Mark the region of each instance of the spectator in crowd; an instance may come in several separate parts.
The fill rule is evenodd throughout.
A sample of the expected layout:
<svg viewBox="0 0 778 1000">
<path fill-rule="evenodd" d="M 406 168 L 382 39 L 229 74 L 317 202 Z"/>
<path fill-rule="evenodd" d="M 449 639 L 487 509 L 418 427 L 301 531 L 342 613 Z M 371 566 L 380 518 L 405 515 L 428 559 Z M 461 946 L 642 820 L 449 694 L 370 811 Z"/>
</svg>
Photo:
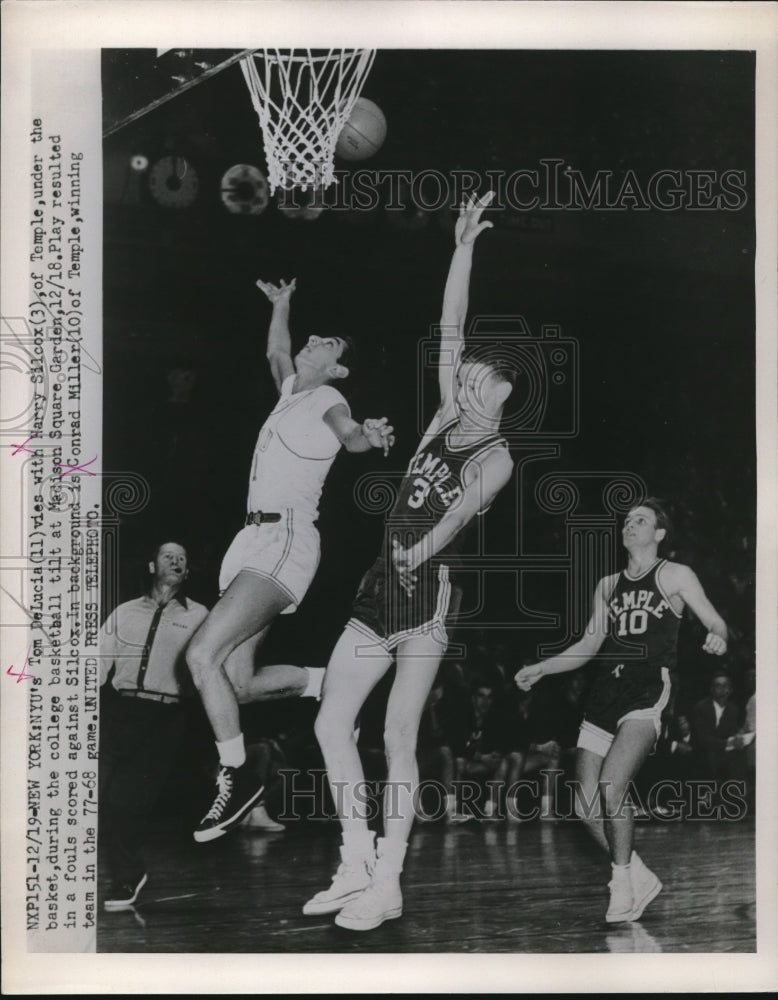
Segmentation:
<svg viewBox="0 0 778 1000">
<path fill-rule="evenodd" d="M 185 730 L 184 698 L 195 695 L 185 665 L 184 652 L 193 633 L 208 614 L 206 607 L 184 596 L 189 564 L 186 550 L 178 542 L 168 541 L 157 548 L 148 564 L 149 588 L 147 594 L 118 606 L 104 623 L 100 637 L 101 673 L 101 703 L 99 793 L 101 811 L 100 840 L 113 883 L 103 905 L 108 911 L 132 907 L 148 879 L 141 849 L 146 822 L 167 779 Z"/>
<path fill-rule="evenodd" d="M 728 673 L 724 671 L 716 671 L 711 681 L 710 694 L 694 706 L 691 720 L 692 742 L 697 755 L 701 773 L 706 778 L 711 778 L 718 784 L 727 779 L 743 779 L 745 775 L 745 757 L 742 738 L 738 736 L 742 720 L 741 712 L 732 699 L 733 685 Z"/>
<path fill-rule="evenodd" d="M 748 696 L 745 711 L 745 720 L 739 734 L 739 739 L 735 742 L 744 748 L 747 774 L 748 794 L 749 802 L 753 804 L 755 788 L 755 750 L 756 716 L 755 670 L 751 668 L 746 671 L 746 692 Z"/>
<path fill-rule="evenodd" d="M 426 781 L 435 781 L 443 788 L 445 796 L 445 819 L 452 824 L 472 818 L 457 812 L 454 788 L 455 764 L 453 752 L 449 744 L 448 735 L 452 710 L 451 702 L 456 699 L 456 693 L 446 693 L 442 672 L 439 671 L 422 715 L 417 744 L 417 753 L 422 789 Z M 424 803 L 420 802 L 417 808 L 417 820 L 437 818 L 435 810 L 429 814 L 424 811 Z"/>
<path fill-rule="evenodd" d="M 484 681 L 476 681 L 473 686 L 470 709 L 455 732 L 451 733 L 452 747 L 456 756 L 456 778 L 459 783 L 473 778 L 487 782 L 489 790 L 483 816 L 487 819 L 499 818 L 500 810 L 500 794 L 506 783 L 513 784 L 518 780 L 522 756 L 517 752 L 509 752 L 511 739 L 507 731 L 506 720 L 501 706 L 495 703 L 495 690 L 493 685 Z"/>
<path fill-rule="evenodd" d="M 586 685 L 586 677 L 584 672 L 577 671 L 562 677 L 563 688 L 561 697 L 557 696 L 554 712 L 556 724 L 557 740 L 561 749 L 560 763 L 564 766 L 574 764 L 578 735 L 584 712 L 583 697 Z"/>
<path fill-rule="evenodd" d="M 516 722 L 519 753 L 518 776 L 522 778 L 539 774 L 541 789 L 541 817 L 548 818 L 552 816 L 556 781 L 554 773 L 560 770 L 562 746 L 558 738 L 558 729 L 555 718 L 556 698 L 550 699 L 545 691 L 535 689 L 524 693 L 519 702 Z M 519 819 L 519 812 L 508 809 L 508 818 Z"/>
<path fill-rule="evenodd" d="M 662 734 L 660 738 L 664 743 L 667 755 L 673 759 L 675 765 L 671 776 L 684 780 L 691 777 L 691 758 L 693 754 L 691 725 L 687 716 L 673 712 L 666 720 L 663 725 Z"/>
<path fill-rule="evenodd" d="M 755 682 L 755 671 L 752 669 L 747 672 L 747 682 L 749 686 L 749 696 L 746 704 L 744 725 L 742 731 L 742 735 L 746 737 L 753 735 L 755 738 L 756 728 L 756 705 Z M 746 743 L 747 749 L 747 759 L 750 769 L 755 768 L 755 743 L 753 738 Z"/>
<path fill-rule="evenodd" d="M 506 694 L 515 689 L 511 673 L 516 673 L 512 666 L 513 660 L 509 653 L 507 645 L 502 640 L 494 643 L 489 655 L 488 667 L 480 673 L 494 681 L 496 686 L 503 689 L 502 694 Z"/>
<path fill-rule="evenodd" d="M 463 700 L 467 700 L 469 689 L 469 682 L 463 661 L 445 661 L 441 664 L 439 672 L 444 684 L 444 689 L 447 694 L 460 694 Z"/>
</svg>

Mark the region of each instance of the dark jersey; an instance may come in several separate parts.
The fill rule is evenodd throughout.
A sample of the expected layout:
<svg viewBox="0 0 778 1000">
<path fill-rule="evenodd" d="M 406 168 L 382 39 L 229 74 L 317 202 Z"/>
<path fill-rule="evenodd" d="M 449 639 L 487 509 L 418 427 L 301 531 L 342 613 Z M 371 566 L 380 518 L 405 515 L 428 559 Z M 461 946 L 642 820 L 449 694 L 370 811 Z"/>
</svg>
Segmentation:
<svg viewBox="0 0 778 1000">
<path fill-rule="evenodd" d="M 629 670 L 630 663 L 671 670 L 676 666 L 677 640 L 681 617 L 674 609 L 658 583 L 657 575 L 666 560 L 660 560 L 639 578 L 631 579 L 624 570 L 619 575 L 616 583 L 606 601 L 609 620 L 609 632 L 597 656 L 604 668 L 612 670 L 616 665 L 623 662 L 624 670 Z"/>
<path fill-rule="evenodd" d="M 450 432 L 456 424 L 456 420 L 450 422 L 416 452 L 410 462 L 399 489 L 398 497 L 387 519 L 384 556 L 391 559 L 391 539 L 396 538 L 404 548 L 409 548 L 434 527 L 448 510 L 454 509 L 461 500 L 465 491 L 465 472 L 468 465 L 494 447 L 507 447 L 507 442 L 496 433 L 457 449 L 449 443 Z M 462 530 L 435 556 L 432 562 L 452 564 L 462 549 L 467 532 Z"/>
</svg>

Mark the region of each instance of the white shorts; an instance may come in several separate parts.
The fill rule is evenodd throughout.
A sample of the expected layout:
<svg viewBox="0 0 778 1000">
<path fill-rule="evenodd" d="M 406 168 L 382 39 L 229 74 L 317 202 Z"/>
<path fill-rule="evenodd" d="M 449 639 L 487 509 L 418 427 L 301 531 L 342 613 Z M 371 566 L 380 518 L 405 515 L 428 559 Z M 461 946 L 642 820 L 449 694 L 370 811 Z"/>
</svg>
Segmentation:
<svg viewBox="0 0 778 1000">
<path fill-rule="evenodd" d="M 643 720 L 653 722 L 657 740 L 661 730 L 661 717 L 670 699 L 671 683 L 669 669 L 649 667 L 644 669 L 626 670 L 615 677 L 607 677 L 607 682 L 603 683 L 603 676 L 597 679 L 590 693 L 579 735 L 577 746 L 605 758 L 622 723 L 629 720 Z"/>
<path fill-rule="evenodd" d="M 294 509 L 281 510 L 282 518 L 280 522 L 245 526 L 235 537 L 223 558 L 219 579 L 219 590 L 222 594 L 240 572 L 249 572 L 268 578 L 289 595 L 290 606 L 284 609 L 283 614 L 293 613 L 304 597 L 317 570 L 320 558 L 320 540 L 318 531 L 309 519 L 295 516 Z"/>
<path fill-rule="evenodd" d="M 606 757 L 616 736 L 588 720 L 584 720 L 580 727 L 577 747 L 588 750 L 602 757 Z M 634 719 L 641 719 L 653 721 L 657 739 L 661 731 L 661 712 L 665 706 L 660 709 L 637 709 L 627 713 L 619 719 L 618 725 L 627 720 Z"/>
<path fill-rule="evenodd" d="M 613 734 L 603 729 L 588 721 L 584 721 L 581 725 L 576 747 L 587 750 L 604 758 L 607 754 L 615 738 Z"/>
</svg>

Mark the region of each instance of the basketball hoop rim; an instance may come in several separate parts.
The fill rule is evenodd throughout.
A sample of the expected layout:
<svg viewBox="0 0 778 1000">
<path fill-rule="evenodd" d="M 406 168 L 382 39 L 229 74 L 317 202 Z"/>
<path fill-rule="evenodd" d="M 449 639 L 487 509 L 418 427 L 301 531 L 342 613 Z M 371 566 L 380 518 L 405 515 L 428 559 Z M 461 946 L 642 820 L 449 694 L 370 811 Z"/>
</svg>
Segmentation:
<svg viewBox="0 0 778 1000">
<path fill-rule="evenodd" d="M 293 53 L 299 51 L 306 54 L 297 55 L 293 54 L 280 57 L 276 54 L 279 50 L 261 49 L 252 50 L 248 58 L 260 57 L 269 64 L 308 63 L 320 63 L 334 61 L 355 53 L 360 53 L 371 50 L 360 48 L 352 48 L 350 49 L 331 49 L 327 54 L 316 56 L 310 55 L 310 50 L 291 50 Z"/>
<path fill-rule="evenodd" d="M 376 55 L 376 49 L 288 49 L 252 50 L 251 56 L 241 61 L 241 67 L 262 132 L 271 194 L 279 187 L 289 190 L 293 188 L 326 187 L 336 182 L 334 160 L 336 140 L 361 92 Z"/>
</svg>

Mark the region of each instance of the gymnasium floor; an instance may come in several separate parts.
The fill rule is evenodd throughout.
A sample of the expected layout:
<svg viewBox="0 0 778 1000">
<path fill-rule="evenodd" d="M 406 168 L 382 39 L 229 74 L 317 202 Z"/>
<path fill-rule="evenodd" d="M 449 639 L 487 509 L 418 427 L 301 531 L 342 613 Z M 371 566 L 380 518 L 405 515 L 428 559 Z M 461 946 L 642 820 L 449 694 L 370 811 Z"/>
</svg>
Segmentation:
<svg viewBox="0 0 778 1000">
<path fill-rule="evenodd" d="M 438 824 L 415 827 L 403 876 L 405 916 L 364 934 L 335 928 L 330 917 L 304 918 L 300 911 L 305 899 L 328 884 L 337 862 L 338 829 L 333 823 L 300 822 L 278 835 L 241 830 L 208 845 L 196 845 L 182 828 L 158 830 L 148 843 L 149 881 L 135 910 L 99 915 L 97 951 L 102 952 L 213 953 L 420 952 L 589 953 L 596 952 L 754 952 L 756 947 L 754 903 L 754 820 L 736 822 L 655 822 L 639 824 L 638 844 L 641 854 L 666 885 L 638 924 L 605 925 L 603 917 L 607 904 L 607 866 L 575 821 L 517 824 L 475 822 L 451 829 Z"/>
</svg>

